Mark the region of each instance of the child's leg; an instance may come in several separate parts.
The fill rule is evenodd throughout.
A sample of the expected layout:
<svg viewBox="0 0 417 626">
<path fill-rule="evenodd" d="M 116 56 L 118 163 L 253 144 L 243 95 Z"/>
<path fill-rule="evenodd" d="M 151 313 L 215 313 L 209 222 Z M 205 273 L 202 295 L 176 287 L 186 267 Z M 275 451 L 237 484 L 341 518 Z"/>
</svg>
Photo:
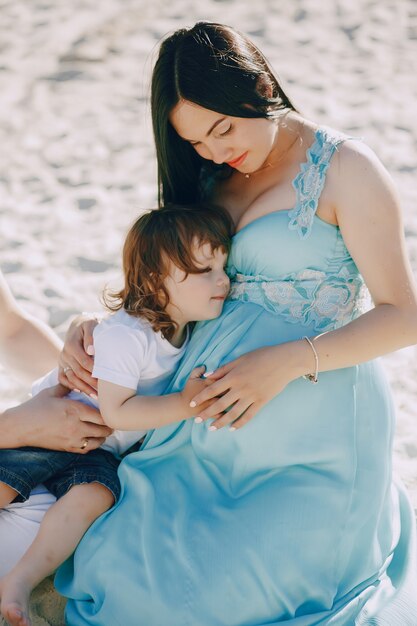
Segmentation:
<svg viewBox="0 0 417 626">
<path fill-rule="evenodd" d="M 14 489 L 5 483 L 0 482 L 0 509 L 5 507 L 11 503 L 15 499 L 18 494 L 18 492 Z"/>
<path fill-rule="evenodd" d="M 32 447 L 23 447 L 14 449 L 0 449 L 0 508 L 4 508 L 13 502 L 19 495 L 18 503 L 26 501 L 34 488 L 49 479 L 54 475 L 59 474 L 68 468 L 79 455 L 64 452 Z"/>
<path fill-rule="evenodd" d="M 104 486 L 98 483 L 89 483 L 74 486 L 47 511 L 34 541 L 22 558 L 9 574 L 0 581 L 1 612 L 12 626 L 30 626 L 30 621 L 28 615 L 28 604 L 31 591 L 37 584 L 56 569 L 74 551 L 85 532 L 96 519 L 113 505 L 114 498 L 111 492 Z"/>
</svg>

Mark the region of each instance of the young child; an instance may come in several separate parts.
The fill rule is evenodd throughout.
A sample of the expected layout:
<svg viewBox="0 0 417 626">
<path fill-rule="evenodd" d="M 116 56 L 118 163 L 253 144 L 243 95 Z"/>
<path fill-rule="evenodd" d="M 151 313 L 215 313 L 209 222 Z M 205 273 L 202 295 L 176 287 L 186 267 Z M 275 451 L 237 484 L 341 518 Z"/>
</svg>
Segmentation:
<svg viewBox="0 0 417 626">
<path fill-rule="evenodd" d="M 45 516 L 36 539 L 11 572 L 0 581 L 1 613 L 12 626 L 30 626 L 28 604 L 31 591 L 43 578 L 55 570 L 75 549 L 83 535 L 95 519 L 111 507 L 118 498 L 120 487 L 117 475 L 118 458 L 148 430 L 194 416 L 188 404 L 204 383 L 197 375 L 203 372 L 195 370 L 181 392 L 162 395 L 186 347 L 191 322 L 215 318 L 220 315 L 230 286 L 225 267 L 230 244 L 231 228 L 230 218 L 220 209 L 212 206 L 179 207 L 173 205 L 143 214 L 130 229 L 123 250 L 124 288 L 119 292 L 105 296 L 106 305 L 114 313 L 94 329 L 95 358 L 93 374 L 98 380 L 98 402 L 104 423 L 118 430 L 108 437 L 102 447 L 83 455 L 32 448 L 0 451 L 0 507 L 4 508 L 14 500 L 26 500 L 35 484 L 44 483 L 58 499 Z M 42 380 L 36 391 L 56 383 L 58 373 L 54 370 Z M 84 394 L 75 394 L 80 399 L 90 401 Z"/>
</svg>

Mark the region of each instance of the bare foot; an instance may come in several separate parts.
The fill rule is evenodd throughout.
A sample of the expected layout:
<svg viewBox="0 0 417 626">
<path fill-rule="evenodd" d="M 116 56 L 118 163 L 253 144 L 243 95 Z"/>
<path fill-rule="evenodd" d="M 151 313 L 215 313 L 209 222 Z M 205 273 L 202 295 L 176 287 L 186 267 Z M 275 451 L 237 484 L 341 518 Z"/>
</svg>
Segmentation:
<svg viewBox="0 0 417 626">
<path fill-rule="evenodd" d="M 11 626 L 33 626 L 29 617 L 29 612 L 28 608 L 31 589 L 25 582 L 12 577 L 12 575 L 8 575 L 2 579 L 0 585 L 1 607 L 1 613 Z"/>
</svg>

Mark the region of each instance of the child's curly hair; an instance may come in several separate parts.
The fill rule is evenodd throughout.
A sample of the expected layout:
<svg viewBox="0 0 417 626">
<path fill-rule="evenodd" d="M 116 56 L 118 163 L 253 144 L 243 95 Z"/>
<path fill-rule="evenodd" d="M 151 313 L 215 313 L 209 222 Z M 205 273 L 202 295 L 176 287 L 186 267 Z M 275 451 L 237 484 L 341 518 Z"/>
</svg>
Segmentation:
<svg viewBox="0 0 417 626">
<path fill-rule="evenodd" d="M 201 204 L 180 206 L 172 204 L 145 213 L 139 217 L 128 232 L 123 250 L 124 288 L 119 291 L 104 291 L 103 296 L 103 303 L 112 313 L 122 308 L 134 316 L 146 318 L 155 331 L 160 331 L 166 339 L 171 339 L 177 326 L 166 312 L 169 296 L 164 284 L 171 262 L 186 273 L 203 273 L 204 269 L 198 268 L 192 255 L 193 246 L 209 243 L 214 251 L 219 248 L 228 253 L 230 249 L 233 226 L 230 215 L 216 205 Z"/>
</svg>

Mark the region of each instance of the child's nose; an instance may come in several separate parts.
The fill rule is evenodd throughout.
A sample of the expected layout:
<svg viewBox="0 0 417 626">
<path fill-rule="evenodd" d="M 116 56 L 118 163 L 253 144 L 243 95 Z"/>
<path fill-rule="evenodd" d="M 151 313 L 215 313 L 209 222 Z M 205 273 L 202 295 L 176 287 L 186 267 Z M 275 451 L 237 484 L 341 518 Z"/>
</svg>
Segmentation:
<svg viewBox="0 0 417 626">
<path fill-rule="evenodd" d="M 218 284 L 220 285 L 227 284 L 229 283 L 229 279 L 226 273 L 224 271 L 220 277 L 219 275 Z"/>
</svg>

